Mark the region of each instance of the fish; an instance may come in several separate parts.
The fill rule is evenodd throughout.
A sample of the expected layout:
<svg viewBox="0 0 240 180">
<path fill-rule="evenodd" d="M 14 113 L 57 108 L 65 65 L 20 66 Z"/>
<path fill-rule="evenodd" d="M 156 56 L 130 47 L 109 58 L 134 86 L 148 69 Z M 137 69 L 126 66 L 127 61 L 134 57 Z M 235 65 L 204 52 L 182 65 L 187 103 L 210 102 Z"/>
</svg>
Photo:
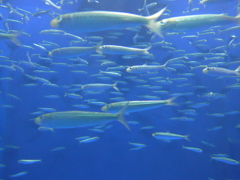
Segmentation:
<svg viewBox="0 0 240 180">
<path fill-rule="evenodd" d="M 42 162 L 41 161 L 40 159 L 22 159 L 18 161 L 18 163 L 23 164 L 33 164 L 38 162 Z"/>
<path fill-rule="evenodd" d="M 116 85 L 117 85 L 118 82 L 113 83 L 115 84 L 103 84 L 99 83 L 87 84 L 82 86 L 81 89 L 85 91 L 93 90 L 98 91 L 102 91 L 108 89 L 113 88 L 117 91 L 119 91 L 119 90 Z"/>
<path fill-rule="evenodd" d="M 150 16 L 145 17 L 128 13 L 119 12 L 105 11 L 98 11 L 78 12 L 66 14 L 61 15 L 53 19 L 50 23 L 50 25 L 54 28 L 55 28 L 67 31 L 86 32 L 90 32 L 106 30 L 115 29 L 120 29 L 138 26 L 142 26 L 143 25 L 147 27 L 157 34 L 161 36 L 161 33 L 159 29 L 156 25 L 156 22 L 158 18 L 162 15 L 166 8 L 167 7 L 165 7 L 158 12 Z"/>
<path fill-rule="evenodd" d="M 93 142 L 99 140 L 99 137 L 91 137 L 91 138 L 80 140 L 78 141 L 81 143 L 88 143 Z"/>
<path fill-rule="evenodd" d="M 151 135 L 157 139 L 166 140 L 171 140 L 169 141 L 174 140 L 181 139 L 185 139 L 189 141 L 189 140 L 188 136 L 190 135 L 183 135 L 175 134 L 167 132 L 158 132 L 154 133 Z"/>
<path fill-rule="evenodd" d="M 140 111 L 157 108 L 162 106 L 165 105 L 178 105 L 174 102 L 173 102 L 176 98 L 177 97 L 172 97 L 172 98 L 165 100 L 157 100 L 141 101 L 124 101 L 112 103 L 106 105 L 101 108 L 102 111 L 111 112 L 111 113 L 115 113 L 122 109 L 125 105 L 128 102 L 128 107 L 127 107 L 125 112 L 128 113 Z"/>
<path fill-rule="evenodd" d="M 16 174 L 8 176 L 10 177 L 19 177 L 27 174 L 29 172 L 25 171 L 23 172 L 18 173 Z"/>
<path fill-rule="evenodd" d="M 233 159 L 226 157 L 212 157 L 211 155 L 211 161 L 213 159 L 214 160 L 222 162 L 229 164 L 235 165 L 239 165 L 239 161 L 237 161 Z"/>
<path fill-rule="evenodd" d="M 58 58 L 66 58 L 82 56 L 82 55 L 94 53 L 96 49 L 96 47 L 76 47 L 78 46 L 74 47 L 73 46 L 71 47 L 66 47 L 58 48 L 54 49 L 49 52 L 48 51 L 48 55 L 49 57 Z"/>
<path fill-rule="evenodd" d="M 238 66 L 238 68 L 234 70 L 230 70 L 225 68 L 215 67 L 207 67 L 202 70 L 203 73 L 207 75 L 216 76 L 235 76 L 240 77 L 240 66 Z"/>
<path fill-rule="evenodd" d="M 240 22 L 240 14 L 235 17 L 223 15 L 224 14 L 202 14 L 200 15 L 180 16 L 176 17 L 168 18 L 157 22 L 158 26 L 159 26 L 158 29 L 163 32 L 184 32 L 202 29 L 203 28 L 207 28 L 216 25 L 224 25 L 239 24 Z"/>
<path fill-rule="evenodd" d="M 18 36 L 22 33 L 18 32 L 16 33 L 9 33 L 11 34 L 5 33 L 0 33 L 0 41 L 3 40 L 5 40 L 6 39 L 11 41 L 18 46 L 22 46 L 22 43 L 18 40 Z"/>
<path fill-rule="evenodd" d="M 145 144 L 137 143 L 133 143 L 129 142 L 129 144 L 137 147 L 141 147 L 142 148 L 147 146 Z"/>
<path fill-rule="evenodd" d="M 51 128 L 56 129 L 74 128 L 83 127 L 94 126 L 99 125 L 106 124 L 115 120 L 117 120 L 123 124 L 128 130 L 130 130 L 129 126 L 127 124 L 124 119 L 124 117 L 125 111 L 128 105 L 128 103 L 126 103 L 124 107 L 117 113 L 106 113 L 100 112 L 80 111 L 70 111 L 54 112 L 41 115 L 36 118 L 35 118 L 34 122 L 40 126 L 41 127 Z"/>
<path fill-rule="evenodd" d="M 201 153 L 202 153 L 202 150 L 200 148 L 190 147 L 183 146 L 183 149 L 185 149 L 196 152 Z"/>
<path fill-rule="evenodd" d="M 151 47 L 151 46 L 145 49 L 136 48 L 130 47 L 121 46 L 111 45 L 102 45 L 97 48 L 96 52 L 100 54 L 130 54 L 147 55 L 151 55 L 148 51 Z"/>
</svg>

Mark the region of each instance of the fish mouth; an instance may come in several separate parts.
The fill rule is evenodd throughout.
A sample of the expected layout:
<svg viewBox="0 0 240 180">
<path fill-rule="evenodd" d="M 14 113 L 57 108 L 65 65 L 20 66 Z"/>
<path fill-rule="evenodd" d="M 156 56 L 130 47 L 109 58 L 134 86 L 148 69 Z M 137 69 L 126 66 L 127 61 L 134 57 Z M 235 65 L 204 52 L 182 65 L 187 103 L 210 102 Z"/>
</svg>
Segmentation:
<svg viewBox="0 0 240 180">
<path fill-rule="evenodd" d="M 56 18 L 54 19 L 50 22 L 50 25 L 54 28 L 59 28 L 58 21 Z"/>
<path fill-rule="evenodd" d="M 207 69 L 203 69 L 202 71 L 205 75 L 207 73 Z"/>
<path fill-rule="evenodd" d="M 39 117 L 35 118 L 34 122 L 39 125 L 41 125 L 41 119 L 42 119 L 40 115 Z"/>
<path fill-rule="evenodd" d="M 106 111 L 107 109 L 106 105 L 105 107 L 104 105 L 101 109 L 102 111 Z"/>
</svg>

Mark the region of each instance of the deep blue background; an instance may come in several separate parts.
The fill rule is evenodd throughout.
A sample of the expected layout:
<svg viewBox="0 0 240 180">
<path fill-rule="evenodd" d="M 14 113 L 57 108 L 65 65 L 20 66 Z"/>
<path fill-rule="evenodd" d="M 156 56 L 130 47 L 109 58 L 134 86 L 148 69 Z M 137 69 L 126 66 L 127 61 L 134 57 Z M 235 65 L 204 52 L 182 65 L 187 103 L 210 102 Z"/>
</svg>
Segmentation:
<svg viewBox="0 0 240 180">
<path fill-rule="evenodd" d="M 30 119 L 36 118 L 30 113 L 38 111 L 38 107 L 52 107 L 58 111 L 75 110 L 71 105 L 84 103 L 86 99 L 96 99 L 108 103 L 113 102 L 108 99 L 114 96 L 107 91 L 100 95 L 86 95 L 82 100 L 75 100 L 63 97 L 66 89 L 45 86 L 40 83 L 35 87 L 24 87 L 23 84 L 35 82 L 27 78 L 19 71 L 10 72 L 4 69 L 0 69 L 1 77 L 11 76 L 14 80 L 7 82 L 1 81 L 0 86 L 1 90 L 0 99 L 1 105 L 10 104 L 15 107 L 11 109 L 0 108 L 1 118 L 1 137 L 0 144 L 3 148 L 1 162 L 7 166 L 1 169 L 1 179 L 13 179 L 8 176 L 27 170 L 28 174 L 18 178 L 26 180 L 57 180 L 70 179 L 93 180 L 97 179 L 110 180 L 131 180 L 135 179 L 144 180 L 150 179 L 155 180 L 161 179 L 166 180 L 191 180 L 196 179 L 201 180 L 211 178 L 218 180 L 227 179 L 240 179 L 240 167 L 210 160 L 210 154 L 223 153 L 228 154 L 232 159 L 240 160 L 240 131 L 234 127 L 239 123 L 239 115 L 227 115 L 222 118 L 208 116 L 207 113 L 223 113 L 235 110 L 240 110 L 239 99 L 239 89 L 226 89 L 227 86 L 234 84 L 237 80 L 229 80 L 206 76 L 201 72 L 202 68 L 191 71 L 189 67 L 177 68 L 179 74 L 188 72 L 195 73 L 195 77 L 189 77 L 187 82 L 175 82 L 171 85 L 162 85 L 164 90 L 174 93 L 194 92 L 193 96 L 182 96 L 177 99 L 178 106 L 166 106 L 156 109 L 134 113 L 124 116 L 129 121 L 139 121 L 140 124 L 130 125 L 130 133 L 121 123 L 113 122 L 114 127 L 102 133 L 92 132 L 87 128 L 56 130 L 52 132 L 41 132 L 37 130 L 38 126 Z M 98 73 L 99 69 L 105 70 L 96 59 L 87 55 L 82 58 L 89 61 L 89 67 L 85 68 L 87 75 L 77 75 L 70 73 L 70 70 L 84 70 L 84 68 L 58 67 L 34 57 L 31 61 L 48 66 L 58 74 L 33 74 L 36 69 L 20 64 L 27 74 L 45 78 L 60 86 L 68 86 L 72 84 L 103 83 L 113 83 L 113 81 L 101 81 L 89 76 Z M 69 38 L 50 35 L 40 35 L 39 31 L 51 28 L 49 23 L 52 17 L 46 15 L 39 18 L 30 17 L 30 21 L 26 24 L 11 23 L 10 29 L 22 30 L 29 33 L 31 38 L 23 35 L 19 38 L 26 45 L 40 44 L 44 40 L 52 41 L 62 46 L 69 46 Z M 138 8 L 142 7 L 143 1 L 138 0 L 124 1 L 100 0 L 99 4 L 91 4 L 84 1 L 75 3 L 71 5 L 64 5 L 62 13 L 81 11 L 85 9 L 116 11 L 138 14 Z M 18 61 L 27 61 L 26 51 L 32 54 L 45 53 L 37 47 L 33 50 L 16 46 L 7 42 L 1 42 L 2 55 L 8 55 L 10 59 Z M 236 1 L 209 5 L 204 8 L 195 1 L 193 6 L 201 9 L 192 14 L 217 13 L 227 13 L 234 17 L 237 13 L 237 9 L 232 7 L 237 3 Z M 185 116 L 177 110 L 189 109 L 183 102 L 192 101 L 196 103 L 209 101 L 210 105 L 196 110 L 198 114 L 197 116 L 187 116 L 195 118 L 195 122 L 173 121 L 167 120 L 172 117 Z M 187 0 L 177 1 L 159 1 L 157 6 L 150 11 L 152 15 L 167 4 L 170 11 L 170 16 L 181 16 L 187 7 Z M 127 86 L 119 83 L 118 88 L 129 88 L 129 91 L 124 91 L 125 100 L 139 100 L 138 95 L 156 95 L 145 89 L 135 87 L 142 84 L 119 78 L 128 82 Z M 171 42 L 176 49 L 184 49 L 188 53 L 199 52 L 185 39 L 181 39 L 181 35 L 165 36 L 164 41 Z M 152 138 L 153 132 L 170 132 L 185 135 L 189 134 L 190 141 L 179 140 L 169 143 Z M 11 0 L 12 6 L 35 12 L 37 7 L 45 10 L 50 9 L 57 11 L 46 5 L 41 1 L 23 1 Z M 154 61 L 162 64 L 171 58 L 181 56 L 181 53 L 170 53 L 162 48 L 154 47 L 149 51 L 155 55 Z M 133 46 L 132 38 L 136 33 L 124 30 L 124 35 L 118 40 L 104 39 L 104 44 Z M 146 63 L 144 59 L 123 60 L 120 56 L 107 56 L 103 58 L 115 61 L 120 65 L 140 65 Z M 219 35 L 208 35 L 200 37 L 207 40 L 207 45 L 212 48 L 222 45 L 213 41 L 213 37 L 223 38 L 225 46 L 232 33 L 226 33 Z M 223 93 L 227 96 L 223 99 L 208 101 L 198 96 L 209 92 Z M 80 144 L 74 138 L 85 135 L 101 137 L 98 141 L 87 144 Z M 145 143 L 147 147 L 137 151 L 130 151 L 129 142 Z M 42 163 L 28 165 L 18 164 L 18 159 L 41 159 Z M 162 70 L 157 76 L 161 76 L 165 78 L 176 78 L 184 76 Z M 20 20 L 18 15 L 8 14 L 8 10 L 1 8 L 0 11 L 5 19 L 10 18 Z M 183 149 L 181 145 L 201 148 L 203 152 L 197 153 Z M 158 42 L 164 40 L 157 37 L 151 40 L 149 35 L 146 35 L 144 41 Z M 60 95 L 61 99 L 48 99 L 43 96 L 52 94 Z M 140 78 L 147 80 L 149 85 L 160 85 L 141 75 L 136 75 Z M 224 126 L 221 130 L 211 132 L 206 130 L 217 126 Z M 110 31 L 104 32 L 88 33 L 92 35 L 106 36 Z M 89 111 L 101 111 L 99 106 L 90 105 Z M 150 125 L 156 128 L 149 130 L 140 130 L 141 127 Z M 53 152 L 49 151 L 57 147 L 65 147 L 65 150 Z M 234 56 L 239 57 L 239 49 L 230 50 Z M 15 95 L 22 100 L 13 99 L 6 95 L 10 93 Z M 215 145 L 215 147 L 206 146 L 200 142 L 205 141 Z M 239 63 L 235 63 L 225 68 L 236 69 Z M 177 87 L 176 85 L 190 82 L 191 86 Z M 54 59 L 53 62 L 71 62 L 64 59 Z M 158 95 L 162 99 L 169 99 L 171 95 Z M 20 149 L 7 148 L 6 145 L 20 146 Z M 202 91 L 193 86 L 206 86 Z M 122 71 L 122 76 L 132 76 L 126 72 Z M 142 28 L 141 35 L 146 34 L 146 29 Z M 88 34 L 77 34 L 83 37 Z M 190 56 L 190 60 L 198 60 Z M 235 30 L 234 35 L 240 35 Z M 238 38 L 234 43 L 240 42 Z M 199 62 L 205 62 L 201 58 Z M 10 64 L 0 62 L 6 65 Z M 154 2 L 149 0 L 148 3 Z"/>
</svg>

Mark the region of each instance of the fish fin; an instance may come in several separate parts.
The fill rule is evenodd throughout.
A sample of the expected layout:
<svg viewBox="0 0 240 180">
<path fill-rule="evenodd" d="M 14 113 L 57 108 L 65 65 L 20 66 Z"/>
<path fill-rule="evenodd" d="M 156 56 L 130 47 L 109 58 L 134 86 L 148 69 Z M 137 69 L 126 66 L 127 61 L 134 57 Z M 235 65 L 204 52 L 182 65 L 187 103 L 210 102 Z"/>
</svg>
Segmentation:
<svg viewBox="0 0 240 180">
<path fill-rule="evenodd" d="M 11 34 L 11 35 L 9 39 L 11 41 L 17 45 L 18 46 L 22 46 L 22 44 L 18 38 L 18 37 L 21 33 L 22 32 L 18 32 Z"/>
<path fill-rule="evenodd" d="M 164 8 L 158 12 L 150 16 L 146 17 L 149 21 L 149 23 L 145 26 L 147 27 L 153 31 L 154 32 L 161 37 L 163 37 L 161 30 L 161 29 L 158 22 L 157 21 L 157 20 L 163 13 L 166 9 L 168 7 L 166 7 Z"/>
<path fill-rule="evenodd" d="M 167 104 L 166 105 L 178 106 L 178 104 L 174 102 L 172 102 L 176 99 L 177 99 L 176 95 L 175 97 L 173 97 L 167 100 Z"/>
<path fill-rule="evenodd" d="M 189 134 L 185 136 L 184 139 L 189 140 L 187 141 L 192 141 L 189 139 Z"/>
<path fill-rule="evenodd" d="M 144 49 L 144 54 L 151 55 L 148 51 L 149 50 L 150 50 L 152 46 L 150 46 Z"/>
<path fill-rule="evenodd" d="M 240 73 L 240 66 L 238 66 L 236 70 L 235 71 L 235 72 Z"/>
<path fill-rule="evenodd" d="M 100 41 L 96 46 L 96 52 L 102 55 L 103 54 L 101 50 L 100 51 L 100 46 L 104 45 L 103 44 L 103 41 Z"/>
<path fill-rule="evenodd" d="M 120 92 L 116 85 L 118 84 L 118 81 L 114 83 L 113 86 L 114 89 Z"/>
<path fill-rule="evenodd" d="M 130 128 L 126 122 L 124 118 L 124 115 L 129 103 L 129 100 L 122 109 L 117 113 L 118 115 L 118 121 L 121 123 L 130 131 Z"/>
</svg>

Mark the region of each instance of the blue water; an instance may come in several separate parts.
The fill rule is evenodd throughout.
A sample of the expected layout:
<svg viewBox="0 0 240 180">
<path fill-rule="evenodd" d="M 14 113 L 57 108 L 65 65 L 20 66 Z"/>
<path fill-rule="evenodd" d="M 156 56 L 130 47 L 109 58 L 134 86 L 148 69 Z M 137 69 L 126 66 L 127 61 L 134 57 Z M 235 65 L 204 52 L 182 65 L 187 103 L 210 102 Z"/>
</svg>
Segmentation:
<svg viewBox="0 0 240 180">
<path fill-rule="evenodd" d="M 42 30 L 51 29 L 50 21 L 59 14 L 90 10 L 97 10 L 126 12 L 139 15 L 138 9 L 143 7 L 143 0 L 115 0 L 99 0 L 100 3 L 83 1 L 70 1 L 62 6 L 61 11 L 40 1 L 26 1 L 8 0 L 13 8 L 22 13 L 17 7 L 33 13 L 38 8 L 58 13 L 52 16 L 46 14 L 38 17 L 32 17 L 28 15 L 29 21 L 25 22 L 20 16 L 3 7 L 0 7 L 3 20 L 12 19 L 22 22 L 9 22 L 9 29 L 22 32 L 19 38 L 23 45 L 27 45 L 34 48 L 20 47 L 7 40 L 1 41 L 1 56 L 5 56 L 15 62 L 5 61 L 4 57 L 0 58 L 0 64 L 6 66 L 17 65 L 22 68 L 24 72 L 19 69 L 13 71 L 0 66 L 0 78 L 11 77 L 13 80 L 0 80 L 0 149 L 0 163 L 6 166 L 0 168 L 0 179 L 49 180 L 136 180 L 202 180 L 209 179 L 222 180 L 229 179 L 240 180 L 240 166 L 213 160 L 210 161 L 212 154 L 227 154 L 229 158 L 240 161 L 240 129 L 236 126 L 240 123 L 240 113 L 227 115 L 226 113 L 232 111 L 240 111 L 239 94 L 239 88 L 229 88 L 228 86 L 238 83 L 239 78 L 221 78 L 214 76 L 209 76 L 202 73 L 203 67 L 191 70 L 189 66 L 209 65 L 210 61 L 204 60 L 203 56 L 184 55 L 188 53 L 207 53 L 213 48 L 221 46 L 227 46 L 230 38 L 233 34 L 237 37 L 229 47 L 213 51 L 215 53 L 226 53 L 229 58 L 224 61 L 231 62 L 218 67 L 234 70 L 239 66 L 239 45 L 234 48 L 232 44 L 239 44 L 239 30 L 236 30 L 218 34 L 218 30 L 235 26 L 233 25 L 213 28 L 214 34 L 201 35 L 193 41 L 204 39 L 203 46 L 195 46 L 189 43 L 191 38 L 182 38 L 182 36 L 193 35 L 204 30 L 169 35 L 165 33 L 163 38 L 157 36 L 153 37 L 154 33 L 149 33 L 147 28 L 142 27 L 138 35 L 144 37 L 137 42 L 154 43 L 163 41 L 167 42 L 153 47 L 148 51 L 154 55 L 154 59 L 150 60 L 142 58 L 123 59 L 121 55 L 105 55 L 105 57 L 95 57 L 88 54 L 80 57 L 88 61 L 88 65 L 84 67 L 69 66 L 78 63 L 64 58 L 54 58 L 50 60 L 39 59 L 38 54 L 47 59 L 47 52 L 55 48 L 45 45 L 46 51 L 32 44 L 42 44 L 43 40 L 57 43 L 61 47 L 68 47 L 71 41 L 76 39 L 60 35 L 38 34 Z M 69 129 L 55 129 L 54 132 L 48 131 L 38 131 L 39 126 L 32 121 L 38 116 L 30 114 L 39 111 L 38 107 L 53 108 L 59 111 L 81 110 L 86 111 L 101 112 L 101 106 L 88 103 L 84 100 L 95 99 L 100 102 L 110 103 L 114 102 L 109 98 L 122 97 L 126 100 L 149 100 L 143 95 L 156 96 L 162 100 L 171 98 L 176 93 L 181 93 L 176 100 L 177 106 L 164 106 L 149 110 L 136 112 L 125 115 L 126 121 L 136 121 L 130 124 L 130 132 L 118 121 L 112 122 L 103 127 L 104 133 L 91 131 L 92 127 L 85 127 Z M 158 1 L 148 0 L 147 4 L 157 1 L 157 5 L 148 10 L 151 15 L 166 6 L 171 11 L 164 11 L 169 15 L 163 15 L 158 19 L 163 19 L 171 17 L 198 14 L 217 14 L 226 13 L 230 16 L 237 16 L 237 1 L 231 1 L 209 4 L 204 8 L 197 0 L 193 0 L 193 8 L 200 9 L 183 15 L 183 11 L 187 11 L 188 4 L 187 0 L 169 1 Z M 137 32 L 124 29 L 85 33 L 73 33 L 83 38 L 87 36 L 100 36 L 104 38 L 103 45 L 117 45 L 134 47 L 133 38 Z M 163 65 L 168 59 L 185 56 L 189 59 L 168 65 L 176 71 L 159 70 L 157 74 L 130 74 L 124 70 L 129 66 L 158 63 Z M 97 95 L 88 95 L 83 92 L 75 84 L 103 83 L 112 84 L 116 81 L 126 81 L 125 85 L 120 82 L 117 86 L 124 95 L 115 95 L 110 92 L 118 92 L 112 88 Z M 100 60 L 108 60 L 116 62 L 116 66 L 126 66 L 120 72 L 122 76 L 106 80 L 91 76 L 107 69 Z M 190 141 L 183 139 L 166 142 L 155 138 L 151 135 L 157 132 L 168 132 L 183 135 L 189 135 Z M 37 63 L 58 73 L 36 73 L 35 70 L 41 70 L 29 64 L 28 53 L 32 63 Z M 84 144 L 74 139 L 81 136 L 100 137 L 97 141 Z M 148 88 L 141 88 L 142 85 L 161 86 L 168 94 L 159 94 Z M 55 87 L 28 78 L 24 74 L 43 78 L 59 86 Z M 78 88 L 75 93 L 82 95 L 83 99 L 73 99 L 63 96 L 66 92 L 70 93 L 73 88 Z M 21 164 L 17 161 L 21 159 L 41 159 L 42 163 L 28 164 Z M 205 94 L 210 92 L 222 94 L 225 98 L 204 98 Z M 134 147 L 129 142 L 146 144 L 144 148 L 137 150 L 130 150 Z M 183 148 L 183 146 L 200 148 L 203 153 L 197 153 Z M 188 109 L 195 109 L 196 115 L 187 115 L 179 111 Z M 169 120 L 174 117 L 181 117 L 194 118 L 194 121 Z M 133 76 L 146 81 L 144 83 L 134 82 L 126 77 Z M 190 105 L 209 102 L 208 106 L 197 108 L 191 108 Z M 160 83 L 150 78 L 159 77 L 171 84 Z M 75 104 L 89 105 L 86 110 L 71 106 Z M 70 71 L 77 70 L 85 71 L 87 74 L 75 74 Z M 209 115 L 214 113 L 226 114 L 223 117 L 216 117 Z M 45 95 L 59 95 L 57 99 L 46 98 Z M 115 32 L 122 33 L 113 39 L 109 35 Z M 17 177 L 10 176 L 24 171 L 28 173 Z M 81 44 L 78 46 L 93 46 L 89 41 L 85 44 Z M 174 52 L 164 46 L 184 51 Z M 23 84 L 35 83 L 36 86 L 28 87 Z M 200 63 L 191 65 L 187 61 L 196 61 Z M 140 129 L 146 126 L 153 126 L 153 129 Z M 1 30 L 7 31 L 6 27 L 1 23 Z M 67 63 L 68 65 L 61 66 L 53 63 Z M 193 73 L 193 76 L 184 76 L 183 73 Z M 173 78 L 187 78 L 183 81 L 178 81 Z M 64 147 L 60 150 L 50 151 L 58 147 Z M 222 126 L 217 130 L 210 130 L 218 126 Z M 213 39 L 221 37 L 221 41 Z M 27 32 L 30 36 L 23 34 Z M 14 98 L 10 94 L 19 98 Z M 182 86 L 178 85 L 189 84 Z"/>
</svg>

